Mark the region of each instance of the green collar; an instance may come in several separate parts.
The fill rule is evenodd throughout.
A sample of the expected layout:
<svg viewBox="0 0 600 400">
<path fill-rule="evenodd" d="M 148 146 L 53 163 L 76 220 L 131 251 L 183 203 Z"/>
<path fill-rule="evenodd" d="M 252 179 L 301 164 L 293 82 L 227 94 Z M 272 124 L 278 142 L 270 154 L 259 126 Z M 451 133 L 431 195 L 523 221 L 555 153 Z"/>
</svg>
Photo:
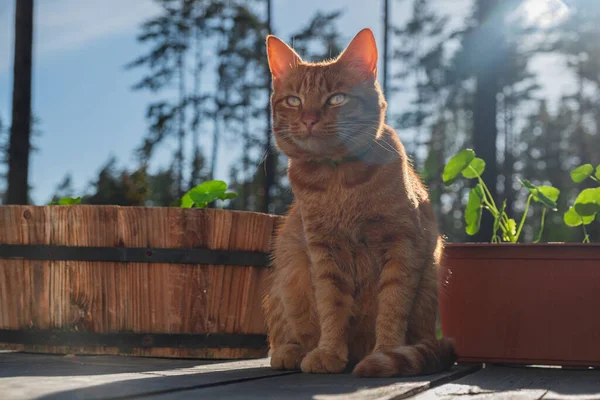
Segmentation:
<svg viewBox="0 0 600 400">
<path fill-rule="evenodd" d="M 358 161 L 362 160 L 367 153 L 372 149 L 368 147 L 368 149 L 362 152 L 357 155 L 349 155 L 337 160 L 331 158 L 327 158 L 319 160 L 319 162 L 324 163 L 334 168 L 336 168 L 341 165 L 349 162 Z"/>
<path fill-rule="evenodd" d="M 327 164 L 332 167 L 336 168 L 342 164 L 349 162 L 361 160 L 358 156 L 346 156 L 341 159 L 337 160 L 336 160 L 329 158 L 323 159 L 319 161 L 326 164 Z"/>
</svg>

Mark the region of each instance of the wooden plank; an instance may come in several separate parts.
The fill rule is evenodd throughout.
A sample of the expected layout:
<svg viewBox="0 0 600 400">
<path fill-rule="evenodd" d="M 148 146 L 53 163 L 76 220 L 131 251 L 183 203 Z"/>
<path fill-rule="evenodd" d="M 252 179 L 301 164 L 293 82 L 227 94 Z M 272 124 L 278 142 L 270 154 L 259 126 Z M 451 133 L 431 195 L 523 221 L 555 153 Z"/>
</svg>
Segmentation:
<svg viewBox="0 0 600 400">
<path fill-rule="evenodd" d="M 552 368 L 522 367 L 496 366 L 492 365 L 463 378 L 432 389 L 418 395 L 413 399 L 424 400 L 437 400 L 464 399 L 467 395 L 469 400 L 504 399 L 528 400 L 533 399 L 584 399 L 589 400 L 600 399 L 600 370 L 587 369 L 583 370 Z"/>
<path fill-rule="evenodd" d="M 9 354 L 0 352 L 0 392 L 3 399 L 19 400 L 34 399 L 94 399 L 139 397 L 147 394 L 196 389 L 206 386 L 257 379 L 287 374 L 271 370 L 268 366 L 268 359 L 241 361 L 209 361 L 142 358 L 110 356 L 58 356 L 15 353 Z"/>
<path fill-rule="evenodd" d="M 480 366 L 458 366 L 447 372 L 440 374 L 411 378 L 378 378 L 374 379 L 358 378 L 350 374 L 327 375 L 305 374 L 300 373 L 296 374 L 271 378 L 191 390 L 166 393 L 149 397 L 148 400 L 197 399 L 238 399 L 242 400 L 263 399 L 276 399 L 353 400 L 399 399 L 408 397 L 426 389 L 461 377 L 477 370 Z"/>
</svg>

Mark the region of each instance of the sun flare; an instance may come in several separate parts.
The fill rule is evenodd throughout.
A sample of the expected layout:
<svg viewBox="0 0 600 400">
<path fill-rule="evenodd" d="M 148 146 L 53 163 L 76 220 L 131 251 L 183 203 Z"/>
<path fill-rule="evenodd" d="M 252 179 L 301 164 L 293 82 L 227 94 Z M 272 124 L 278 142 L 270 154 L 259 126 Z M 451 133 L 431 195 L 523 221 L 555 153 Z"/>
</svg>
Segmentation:
<svg viewBox="0 0 600 400">
<path fill-rule="evenodd" d="M 568 6 L 562 0 L 527 0 L 521 5 L 521 9 L 524 16 L 525 23 L 529 25 L 536 25 L 542 27 L 547 27 L 560 22 L 568 16 L 569 10 Z"/>
</svg>

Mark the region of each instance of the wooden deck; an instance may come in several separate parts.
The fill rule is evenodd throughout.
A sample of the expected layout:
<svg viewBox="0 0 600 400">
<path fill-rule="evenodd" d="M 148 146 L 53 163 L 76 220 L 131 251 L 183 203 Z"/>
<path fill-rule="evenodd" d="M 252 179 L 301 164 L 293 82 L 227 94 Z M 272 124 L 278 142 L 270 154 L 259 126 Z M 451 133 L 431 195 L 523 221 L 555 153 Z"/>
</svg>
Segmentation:
<svg viewBox="0 0 600 400">
<path fill-rule="evenodd" d="M 407 379 L 360 379 L 348 374 L 334 375 L 309 375 L 300 373 L 272 371 L 268 366 L 268 359 L 244 361 L 219 361 L 183 360 L 110 356 L 59 356 L 5 352 L 0 352 L 0 399 L 12 400 L 25 399 L 206 399 L 316 399 L 328 400 L 347 399 L 354 400 L 401 399 L 600 399 L 600 369 L 578 370 L 554 368 L 466 365 L 460 365 L 443 374 Z"/>
</svg>

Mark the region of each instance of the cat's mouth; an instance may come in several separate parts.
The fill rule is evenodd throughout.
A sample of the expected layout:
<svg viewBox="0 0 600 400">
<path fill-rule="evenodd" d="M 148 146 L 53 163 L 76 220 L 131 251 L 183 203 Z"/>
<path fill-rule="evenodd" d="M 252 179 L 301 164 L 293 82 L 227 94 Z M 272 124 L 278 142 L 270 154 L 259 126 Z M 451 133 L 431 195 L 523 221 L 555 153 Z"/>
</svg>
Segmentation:
<svg viewBox="0 0 600 400">
<path fill-rule="evenodd" d="M 313 143 L 317 140 L 318 140 L 315 136 L 311 135 L 305 135 L 307 136 L 299 137 L 292 137 L 293 142 L 299 147 L 305 150 L 309 150 L 309 149 L 314 147 L 316 143 Z"/>
</svg>

